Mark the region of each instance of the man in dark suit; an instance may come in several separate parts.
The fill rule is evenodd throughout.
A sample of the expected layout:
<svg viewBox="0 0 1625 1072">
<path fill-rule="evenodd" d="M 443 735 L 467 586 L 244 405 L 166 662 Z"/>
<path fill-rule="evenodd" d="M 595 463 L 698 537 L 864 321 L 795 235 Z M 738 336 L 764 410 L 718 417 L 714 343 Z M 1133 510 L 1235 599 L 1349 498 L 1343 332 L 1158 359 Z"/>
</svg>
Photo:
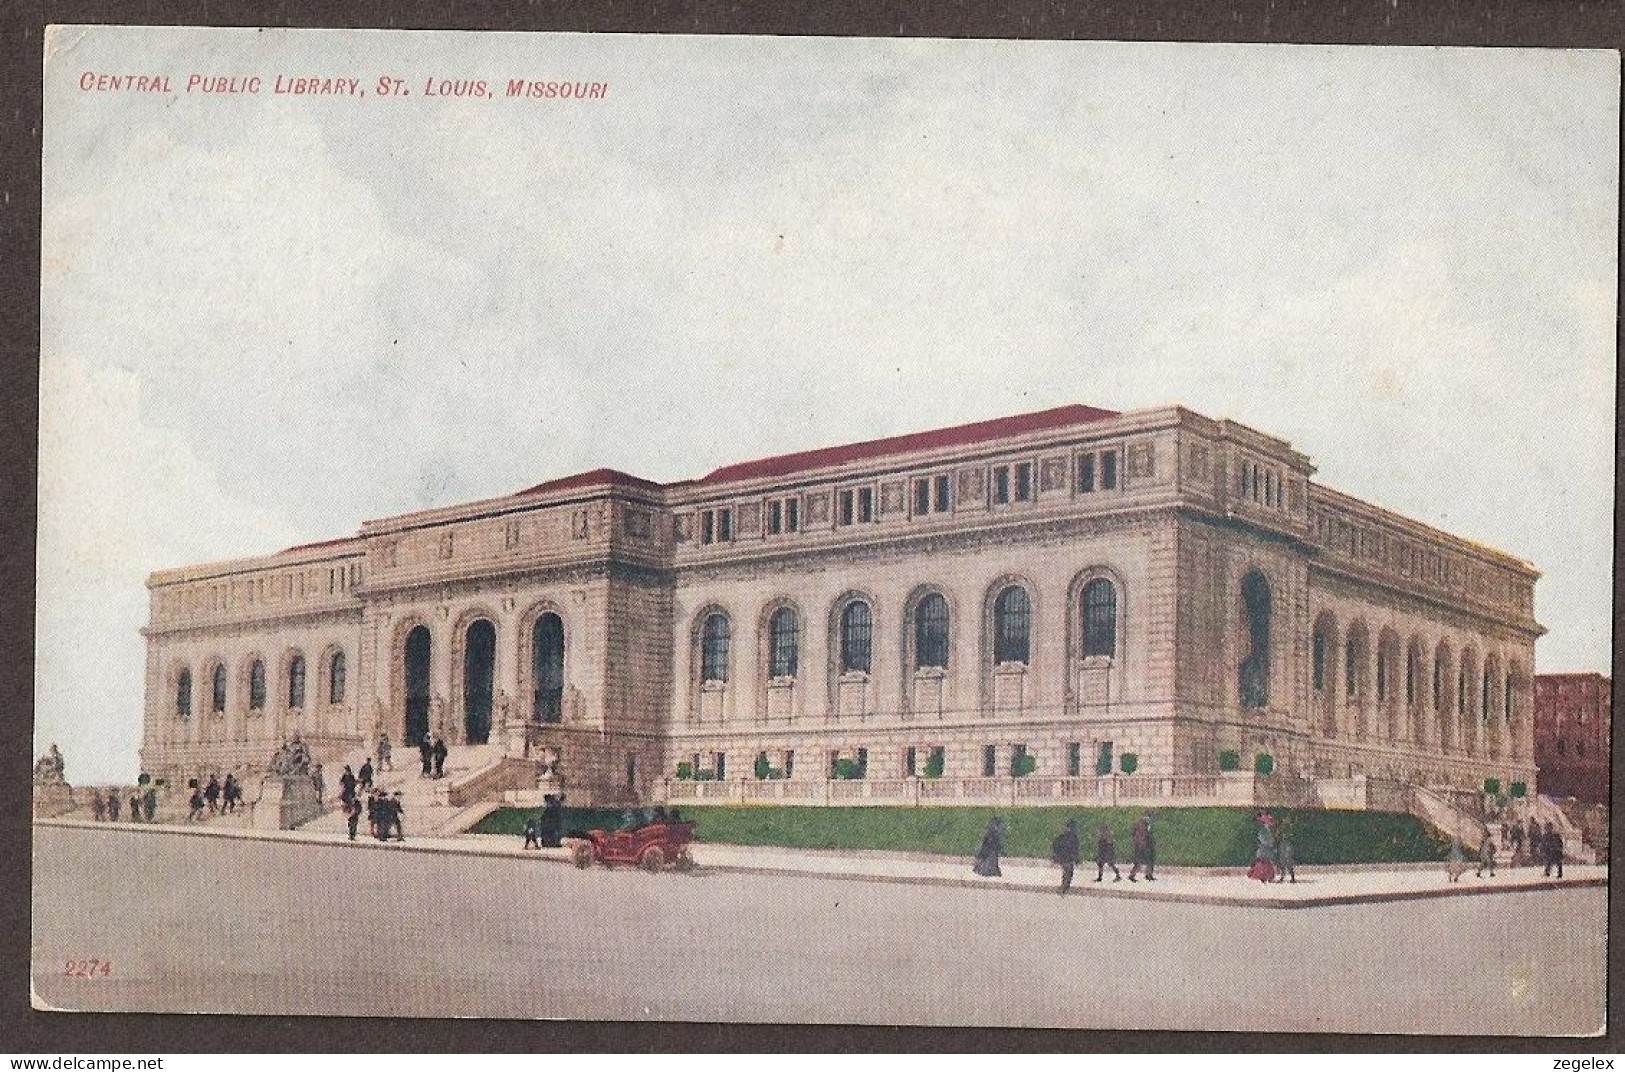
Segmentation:
<svg viewBox="0 0 1625 1072">
<path fill-rule="evenodd" d="M 434 740 L 433 749 L 433 764 L 434 768 L 433 775 L 436 779 L 442 777 L 444 773 L 444 764 L 449 752 L 443 738 L 437 735 Z"/>
<path fill-rule="evenodd" d="M 1064 896 L 1068 892 L 1073 880 L 1075 867 L 1081 858 L 1081 844 L 1077 833 L 1075 821 L 1069 820 L 1052 844 L 1051 860 L 1060 866 L 1062 875 L 1059 893 Z"/>
<path fill-rule="evenodd" d="M 1146 881 L 1154 881 L 1155 853 L 1155 844 L 1151 814 L 1147 812 L 1135 823 L 1131 833 L 1133 845 L 1133 862 L 1129 877 L 1131 882 L 1136 880 L 1142 865 L 1145 869 Z"/>
<path fill-rule="evenodd" d="M 1542 839 L 1545 867 L 1542 877 L 1551 877 L 1553 868 L 1556 868 L 1556 879 L 1563 879 L 1564 847 L 1562 836 L 1555 829 L 1554 824 L 1547 822 Z"/>
</svg>

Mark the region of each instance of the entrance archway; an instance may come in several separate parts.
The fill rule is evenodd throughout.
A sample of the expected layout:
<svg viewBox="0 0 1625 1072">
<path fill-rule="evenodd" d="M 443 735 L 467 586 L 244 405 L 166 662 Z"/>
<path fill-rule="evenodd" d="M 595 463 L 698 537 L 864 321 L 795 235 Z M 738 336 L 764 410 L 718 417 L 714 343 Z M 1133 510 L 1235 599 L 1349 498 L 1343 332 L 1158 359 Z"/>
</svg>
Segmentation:
<svg viewBox="0 0 1625 1072">
<path fill-rule="evenodd" d="M 470 744 L 483 744 L 488 741 L 491 729 L 496 635 L 494 626 L 489 620 L 481 619 L 470 624 L 465 636 L 464 653 L 464 741 Z"/>
<path fill-rule="evenodd" d="M 405 687 L 406 699 L 404 739 L 409 746 L 415 746 L 429 737 L 431 635 L 427 626 L 418 625 L 408 634 L 405 644 Z"/>
</svg>

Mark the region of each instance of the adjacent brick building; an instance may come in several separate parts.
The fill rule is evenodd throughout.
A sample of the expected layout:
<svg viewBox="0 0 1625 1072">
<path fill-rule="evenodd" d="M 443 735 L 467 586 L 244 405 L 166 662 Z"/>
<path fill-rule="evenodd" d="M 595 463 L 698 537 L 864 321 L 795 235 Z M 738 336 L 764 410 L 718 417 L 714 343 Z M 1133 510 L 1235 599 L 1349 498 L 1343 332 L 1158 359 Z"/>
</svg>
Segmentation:
<svg viewBox="0 0 1625 1072">
<path fill-rule="evenodd" d="M 296 730 L 321 751 L 339 753 L 387 729 L 399 739 L 440 731 L 452 742 L 491 740 L 516 757 L 556 750 L 575 799 L 648 798 L 675 774 L 728 781 L 766 773 L 795 785 L 858 772 L 868 778 L 1045 776 L 1082 779 L 1104 770 L 1168 779 L 1213 775 L 1230 754 L 1311 780 L 1363 775 L 1461 788 L 1533 780 L 1533 567 L 1317 484 L 1309 458 L 1281 439 L 1177 407 L 1125 413 L 1071 407 L 729 466 L 696 480 L 663 485 L 605 469 L 551 481 L 506 497 L 367 522 L 354 537 L 255 558 L 152 575 L 143 760 L 163 772 L 263 763 L 277 740 Z"/>
<path fill-rule="evenodd" d="M 1611 679 L 1598 673 L 1538 674 L 1535 681 L 1535 756 L 1541 793 L 1558 797 L 1573 797 L 1585 804 L 1607 804 L 1610 796 Z"/>
</svg>

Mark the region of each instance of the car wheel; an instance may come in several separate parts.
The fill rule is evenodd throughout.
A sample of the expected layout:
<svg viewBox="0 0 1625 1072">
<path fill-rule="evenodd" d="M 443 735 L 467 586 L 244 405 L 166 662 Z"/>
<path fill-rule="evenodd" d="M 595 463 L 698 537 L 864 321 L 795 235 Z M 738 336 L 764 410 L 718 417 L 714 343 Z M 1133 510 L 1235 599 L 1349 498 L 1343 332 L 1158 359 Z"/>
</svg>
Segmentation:
<svg viewBox="0 0 1625 1072">
<path fill-rule="evenodd" d="M 666 862 L 665 852 L 658 846 L 651 846 L 640 857 L 638 863 L 643 870 L 653 873 L 663 869 Z"/>
</svg>

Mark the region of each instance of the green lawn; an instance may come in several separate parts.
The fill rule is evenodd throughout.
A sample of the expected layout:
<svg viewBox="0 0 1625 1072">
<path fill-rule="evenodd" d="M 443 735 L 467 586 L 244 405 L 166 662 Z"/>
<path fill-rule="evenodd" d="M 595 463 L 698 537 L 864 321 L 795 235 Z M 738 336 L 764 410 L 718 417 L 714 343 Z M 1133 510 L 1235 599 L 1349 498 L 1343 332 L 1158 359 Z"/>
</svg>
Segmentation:
<svg viewBox="0 0 1625 1072">
<path fill-rule="evenodd" d="M 1077 819 L 1086 858 L 1093 859 L 1095 832 L 1102 821 L 1114 831 L 1120 862 L 1131 858 L 1130 828 L 1144 808 L 838 807 L 788 807 L 753 805 L 680 807 L 684 817 L 697 820 L 696 838 L 703 842 L 784 847 L 916 851 L 971 856 L 992 816 L 1001 815 L 1007 822 L 1005 843 L 1007 855 L 1047 858 L 1051 841 L 1067 819 Z M 1442 860 L 1448 847 L 1413 816 L 1389 813 L 1275 808 L 1272 813 L 1287 824 L 1301 865 Z M 1201 866 L 1243 866 L 1252 860 L 1255 844 L 1254 809 L 1242 808 L 1152 808 L 1159 864 Z M 506 807 L 489 815 L 473 832 L 519 835 L 526 815 L 536 811 Z M 567 809 L 565 829 L 616 828 L 619 812 Z"/>
</svg>

